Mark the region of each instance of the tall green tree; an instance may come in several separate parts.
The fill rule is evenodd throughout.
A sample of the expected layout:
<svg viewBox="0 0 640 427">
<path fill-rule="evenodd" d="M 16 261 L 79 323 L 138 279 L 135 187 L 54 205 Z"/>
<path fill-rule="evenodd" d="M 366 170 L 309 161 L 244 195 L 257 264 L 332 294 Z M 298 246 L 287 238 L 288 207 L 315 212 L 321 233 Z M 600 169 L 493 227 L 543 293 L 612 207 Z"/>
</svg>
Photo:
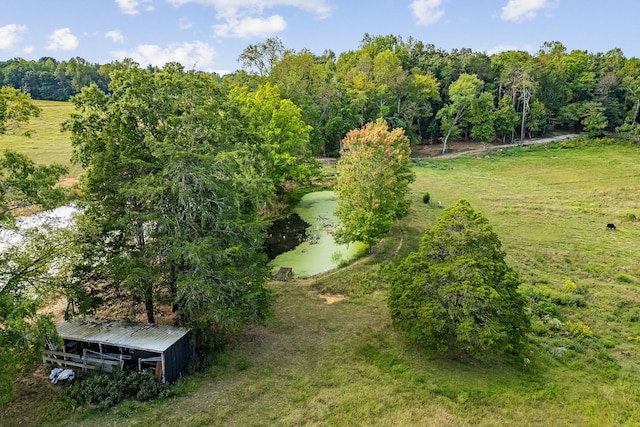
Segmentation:
<svg viewBox="0 0 640 427">
<path fill-rule="evenodd" d="M 483 92 L 472 104 L 471 108 L 470 121 L 472 125 L 471 130 L 471 136 L 475 141 L 482 142 L 483 144 L 495 141 L 495 128 L 494 130 L 495 117 L 493 95 L 487 92 Z"/>
<path fill-rule="evenodd" d="M 440 102 L 440 86 L 435 77 L 429 74 L 424 74 L 417 68 L 412 70 L 408 80 L 405 96 L 404 108 L 401 111 L 401 116 L 406 126 L 409 127 L 415 122 L 415 127 L 419 142 L 422 142 L 424 138 L 423 129 L 430 120 L 432 120 L 435 113 L 436 103 Z"/>
<path fill-rule="evenodd" d="M 619 73 L 622 80 L 621 86 L 625 94 L 625 102 L 632 104 L 626 116 L 624 125 L 625 125 L 627 129 L 634 131 L 636 133 L 640 133 L 640 125 L 638 125 L 638 119 L 640 111 L 640 59 L 636 58 L 628 59 Z"/>
<path fill-rule="evenodd" d="M 466 200 L 462 200 L 445 210 L 434 226 L 427 230 L 422 238 L 419 250 L 411 254 L 394 268 L 388 276 L 390 286 L 388 303 L 394 326 L 412 340 L 438 352 L 459 351 L 481 359 L 492 354 L 508 353 L 519 354 L 525 344 L 529 323 L 525 310 L 524 300 L 517 290 L 520 282 L 517 272 L 507 265 L 500 241 L 485 218 L 473 209 Z"/>
<path fill-rule="evenodd" d="M 343 142 L 343 148 L 338 165 L 338 178 L 336 188 L 338 204 L 334 214 L 340 219 L 340 225 L 335 235 L 336 241 L 346 243 L 359 241 L 369 245 L 371 252 L 376 242 L 390 230 L 395 220 L 406 214 L 409 204 L 406 195 L 409 190 L 409 185 L 415 178 L 410 159 L 409 141 L 401 128 L 389 131 L 385 119 L 380 119 L 374 123 L 369 123 L 362 128 L 348 133 Z"/>
<path fill-rule="evenodd" d="M 438 114 L 442 123 L 442 130 L 446 129 L 446 134 L 443 140 L 443 147 L 442 154 L 446 153 L 448 140 L 452 135 L 456 135 L 457 126 L 465 113 L 469 112 L 471 106 L 480 94 L 483 87 L 483 83 L 476 75 L 466 74 L 462 74 L 456 81 L 449 86 L 449 97 L 450 101 Z"/>
<path fill-rule="evenodd" d="M 509 95 L 505 95 L 500 99 L 498 108 L 495 112 L 494 117 L 494 124 L 497 137 L 503 140 L 503 144 L 506 140 L 506 136 L 510 136 L 512 138 L 510 142 L 513 143 L 513 138 L 515 127 L 517 126 L 519 119 L 519 115 L 514 109 L 513 99 Z"/>
<path fill-rule="evenodd" d="M 256 69 L 259 75 L 263 77 L 267 77 L 274 67 L 282 58 L 286 51 L 284 46 L 282 40 L 276 37 L 267 38 L 264 42 L 247 46 L 238 57 L 238 60 L 245 69 Z"/>
<path fill-rule="evenodd" d="M 289 182 L 306 183 L 318 166 L 313 156 L 309 142 L 311 127 L 303 121 L 300 108 L 290 100 L 281 98 L 278 87 L 267 83 L 258 87 L 256 91 L 251 91 L 244 87 L 233 90 L 230 96 L 237 105 L 249 130 L 260 138 L 261 144 L 257 147 L 258 151 L 264 153 L 264 174 L 271 179 L 280 193 L 284 191 L 285 184 Z"/>
<path fill-rule="evenodd" d="M 301 111 L 301 116 L 307 125 L 312 127 L 309 138 L 311 148 L 314 154 L 325 154 L 325 142 L 322 137 L 322 126 L 327 122 L 329 105 L 336 92 L 335 83 L 331 69 L 333 62 L 331 56 L 318 57 L 304 50 L 300 52 L 285 52 L 284 56 L 274 67 L 271 71 L 268 78 L 269 82 L 279 88 L 281 97 L 292 101 Z"/>
<path fill-rule="evenodd" d="M 590 137 L 599 137 L 604 136 L 604 132 L 608 124 L 607 118 L 604 113 L 605 109 L 600 102 L 590 102 L 585 104 L 584 109 L 583 117 L 581 122 L 587 131 Z"/>
<path fill-rule="evenodd" d="M 65 125 L 72 133 L 74 156 L 86 169 L 81 185 L 86 209 L 76 238 L 77 252 L 66 274 L 69 291 L 77 308 L 90 309 L 92 304 L 127 303 L 134 308 L 142 304 L 148 320 L 153 322 L 161 305 L 173 306 L 181 323 L 196 330 L 200 344 L 222 338 L 248 322 L 261 319 L 268 313 L 268 292 L 263 286 L 267 275 L 266 258 L 261 249 L 263 228 L 257 214 L 271 196 L 271 184 L 262 177 L 261 157 L 256 151 L 259 141 L 213 75 L 185 71 L 178 64 L 168 64 L 163 68 L 152 72 L 133 66 L 113 73 L 108 95 L 93 85 L 74 98 L 76 113 Z"/>
</svg>

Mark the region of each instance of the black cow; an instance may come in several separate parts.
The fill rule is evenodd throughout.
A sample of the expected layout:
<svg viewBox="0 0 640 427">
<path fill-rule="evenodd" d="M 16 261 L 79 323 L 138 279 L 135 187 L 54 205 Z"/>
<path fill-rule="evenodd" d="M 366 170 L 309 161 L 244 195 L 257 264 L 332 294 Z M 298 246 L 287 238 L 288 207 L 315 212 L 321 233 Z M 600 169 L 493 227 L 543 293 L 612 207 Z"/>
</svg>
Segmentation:
<svg viewBox="0 0 640 427">
<path fill-rule="evenodd" d="M 608 223 L 606 227 L 608 231 L 609 230 L 616 230 L 616 228 L 615 224 L 611 223 Z"/>
</svg>

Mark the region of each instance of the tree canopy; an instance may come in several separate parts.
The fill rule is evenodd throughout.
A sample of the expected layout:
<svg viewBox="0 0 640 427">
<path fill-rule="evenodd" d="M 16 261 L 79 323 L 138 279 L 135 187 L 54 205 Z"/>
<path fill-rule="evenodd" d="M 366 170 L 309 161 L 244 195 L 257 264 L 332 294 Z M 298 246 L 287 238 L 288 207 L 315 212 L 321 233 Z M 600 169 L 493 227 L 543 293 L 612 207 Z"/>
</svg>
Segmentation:
<svg viewBox="0 0 640 427">
<path fill-rule="evenodd" d="M 524 298 L 517 292 L 520 282 L 517 272 L 506 264 L 500 241 L 485 218 L 473 209 L 466 200 L 462 200 L 445 210 L 432 228 L 428 229 L 422 238 L 419 250 L 411 254 L 394 268 L 389 275 L 390 289 L 388 302 L 394 326 L 414 341 L 440 352 L 459 351 L 479 358 L 498 353 L 520 354 L 525 343 L 529 321 L 524 309 Z"/>
<path fill-rule="evenodd" d="M 365 34 L 357 47 L 337 55 L 328 49 L 318 55 L 304 49 L 297 51 L 287 48 L 280 39 L 272 38 L 246 47 L 237 60 L 243 69 L 219 78 L 236 86 L 246 86 L 252 91 L 267 83 L 278 88 L 281 98 L 289 100 L 301 110 L 301 119 L 310 127 L 310 148 L 315 155 L 338 156 L 341 141 L 348 131 L 383 117 L 394 128 L 403 128 L 411 143 L 425 143 L 457 137 L 482 143 L 510 139 L 538 136 L 555 129 L 574 132 L 614 131 L 640 133 L 638 84 L 640 73 L 639 58 L 626 58 L 618 48 L 596 53 L 579 50 L 570 51 L 559 41 L 545 42 L 535 54 L 512 50 L 490 55 L 465 48 L 446 51 L 411 37 Z M 0 63 L 0 85 L 18 89 L 36 99 L 66 100 L 91 83 L 107 93 L 112 72 L 130 67 L 134 61 L 127 59 L 106 64 L 92 64 L 79 57 L 64 62 L 46 56 L 34 62 L 16 58 Z M 480 81 L 482 97 L 475 106 L 459 108 L 467 104 L 455 88 L 464 86 L 459 80 L 462 75 L 475 76 Z M 510 117 L 515 114 L 520 118 L 516 125 Z M 452 126 L 459 112 L 463 116 Z M 151 73 L 159 68 L 149 67 Z"/>
<path fill-rule="evenodd" d="M 7 126 L 11 124 L 19 124 L 28 122 L 33 117 L 37 117 L 40 113 L 40 109 L 31 102 L 31 96 L 17 89 L 9 87 L 0 87 L 0 134 L 4 134 L 7 130 Z"/>
<path fill-rule="evenodd" d="M 371 247 L 390 230 L 395 220 L 406 214 L 409 204 L 405 197 L 409 190 L 409 185 L 415 178 L 410 159 L 409 140 L 401 129 L 388 130 L 388 125 L 384 120 L 380 119 L 374 123 L 369 123 L 363 128 L 349 132 L 344 140 L 341 158 L 338 164 L 338 176 L 336 188 L 338 203 L 335 214 L 340 220 L 340 226 L 335 235 L 337 241 L 345 243 L 360 241 Z"/>
<path fill-rule="evenodd" d="M 272 178 L 266 174 L 256 147 L 262 146 L 262 136 L 251 130 L 214 77 L 206 73 L 186 72 L 178 64 L 169 64 L 163 69 L 152 72 L 133 66 L 113 73 L 107 94 L 93 84 L 73 98 L 77 111 L 64 126 L 72 133 L 75 160 L 86 168 L 81 184 L 85 214 L 80 221 L 76 242 L 76 253 L 67 270 L 67 291 L 76 310 L 83 311 L 127 301 L 133 315 L 142 306 L 148 320 L 152 322 L 161 306 L 174 306 L 181 324 L 194 328 L 199 334 L 200 344 L 207 340 L 219 340 L 248 322 L 261 319 L 268 314 L 268 292 L 263 286 L 268 273 L 261 247 L 263 224 L 256 214 L 272 195 Z"/>
</svg>

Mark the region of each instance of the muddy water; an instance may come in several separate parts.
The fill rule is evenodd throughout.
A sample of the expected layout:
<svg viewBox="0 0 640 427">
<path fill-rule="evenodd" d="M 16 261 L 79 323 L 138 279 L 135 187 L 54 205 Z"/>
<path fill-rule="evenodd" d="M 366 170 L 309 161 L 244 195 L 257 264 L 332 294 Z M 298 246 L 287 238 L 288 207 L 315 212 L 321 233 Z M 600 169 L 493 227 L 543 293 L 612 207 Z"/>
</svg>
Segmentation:
<svg viewBox="0 0 640 427">
<path fill-rule="evenodd" d="M 298 214 L 294 212 L 282 218 L 275 220 L 267 230 L 267 238 L 265 239 L 264 248 L 269 260 L 272 260 L 281 254 L 292 250 L 307 239 L 306 230 L 310 225 L 301 218 Z"/>
<path fill-rule="evenodd" d="M 333 233 L 338 223 L 337 219 L 333 214 L 337 204 L 337 200 L 333 191 L 323 191 L 306 194 L 294 210 L 302 220 L 309 224 L 306 230 L 306 240 L 293 249 L 279 255 L 271 261 L 272 271 L 277 272 L 280 267 L 291 267 L 295 276 L 302 277 L 308 277 L 337 268 L 341 260 L 349 260 L 360 251 L 367 248 L 363 244 L 337 245 L 333 238 Z"/>
</svg>

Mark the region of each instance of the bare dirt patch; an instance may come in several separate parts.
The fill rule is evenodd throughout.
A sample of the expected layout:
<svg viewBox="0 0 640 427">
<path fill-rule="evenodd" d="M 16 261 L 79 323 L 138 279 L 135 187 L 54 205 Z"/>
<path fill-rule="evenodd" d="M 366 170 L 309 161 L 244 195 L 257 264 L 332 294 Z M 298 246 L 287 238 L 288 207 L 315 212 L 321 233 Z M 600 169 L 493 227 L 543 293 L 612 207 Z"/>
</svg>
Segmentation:
<svg viewBox="0 0 640 427">
<path fill-rule="evenodd" d="M 317 294 L 322 298 L 326 300 L 324 301 L 328 304 L 332 304 L 343 300 L 346 298 L 344 295 L 321 294 Z"/>
<path fill-rule="evenodd" d="M 57 186 L 61 187 L 65 187 L 69 188 L 73 186 L 78 183 L 78 178 L 76 177 L 69 177 L 61 179 L 58 183 Z"/>
</svg>

